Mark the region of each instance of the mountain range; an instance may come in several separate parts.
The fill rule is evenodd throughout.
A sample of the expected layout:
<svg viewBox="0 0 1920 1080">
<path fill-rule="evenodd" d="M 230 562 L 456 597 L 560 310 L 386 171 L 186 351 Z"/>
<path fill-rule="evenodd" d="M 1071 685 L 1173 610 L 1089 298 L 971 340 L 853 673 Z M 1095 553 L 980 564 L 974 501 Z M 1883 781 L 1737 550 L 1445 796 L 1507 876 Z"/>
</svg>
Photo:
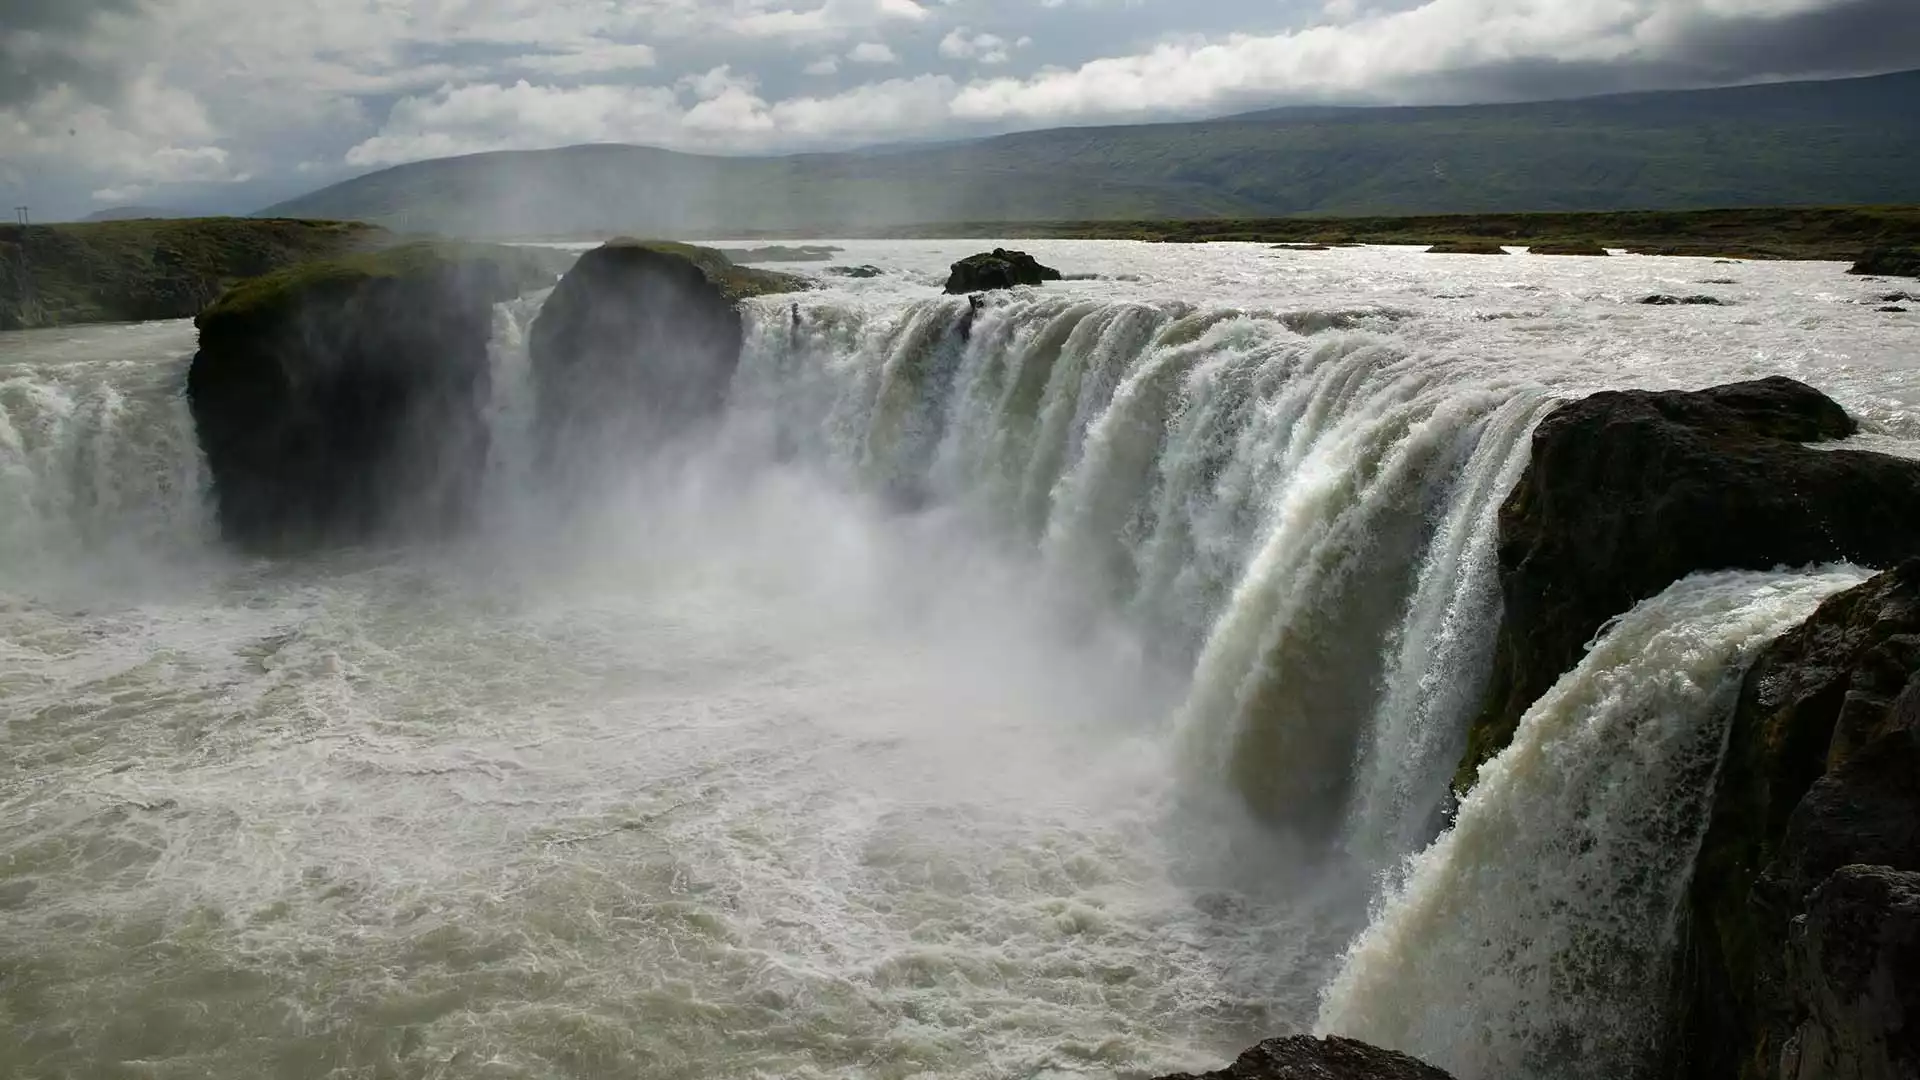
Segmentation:
<svg viewBox="0 0 1920 1080">
<path fill-rule="evenodd" d="M 1063 221 L 1920 203 L 1920 71 L 1873 77 L 1498 105 L 1278 109 L 1210 121 L 1054 129 L 948 144 L 771 157 L 716 157 L 619 144 L 491 153 L 418 162 L 371 173 L 271 207 L 263 215 L 362 220 L 399 230 L 473 236 L 861 234 L 953 223 Z"/>
</svg>

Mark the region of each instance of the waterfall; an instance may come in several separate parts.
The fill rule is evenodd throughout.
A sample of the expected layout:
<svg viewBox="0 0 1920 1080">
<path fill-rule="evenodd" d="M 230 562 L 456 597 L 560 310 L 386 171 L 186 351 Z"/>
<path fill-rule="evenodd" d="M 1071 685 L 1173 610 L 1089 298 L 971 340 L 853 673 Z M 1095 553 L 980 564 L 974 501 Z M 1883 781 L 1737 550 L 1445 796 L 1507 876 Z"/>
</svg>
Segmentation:
<svg viewBox="0 0 1920 1080">
<path fill-rule="evenodd" d="M 1403 884 L 1389 894 L 1325 995 L 1320 1028 L 1412 1053 L 1468 1080 L 1513 1076 L 1591 1078 L 1629 1076 L 1655 1052 L 1679 916 L 1726 736 L 1727 718 L 1745 665 L 1759 648 L 1810 615 L 1821 600 L 1864 579 L 1858 571 L 1815 574 L 1718 573 L 1686 579 L 1614 623 L 1584 660 L 1526 714 L 1511 746 L 1483 768 L 1451 831 L 1415 859 Z"/>
<path fill-rule="evenodd" d="M 975 315 L 957 298 L 867 307 L 841 302 L 754 306 L 734 401 L 784 451 L 812 455 L 868 489 L 958 509 L 995 534 L 1032 546 L 1071 606 L 1138 626 L 1161 660 L 1192 669 L 1190 697 L 1178 720 L 1189 763 L 1203 780 L 1234 785 L 1269 819 L 1324 832 L 1345 816 L 1350 847 L 1384 866 L 1432 839 L 1468 712 L 1485 678 L 1495 610 L 1493 515 L 1525 463 L 1529 430 L 1550 403 L 1538 386 L 1463 377 L 1463 368 L 1407 351 L 1385 315 L 1202 311 L 1182 303 L 1106 302 L 1018 293 L 993 299 Z"/>
<path fill-rule="evenodd" d="M 0 365 L 0 566 L 23 579 L 73 568 L 75 555 L 112 559 L 162 557 L 202 549 L 211 537 L 206 473 L 183 392 L 184 362 L 144 358 L 85 363 L 54 359 Z"/>
</svg>

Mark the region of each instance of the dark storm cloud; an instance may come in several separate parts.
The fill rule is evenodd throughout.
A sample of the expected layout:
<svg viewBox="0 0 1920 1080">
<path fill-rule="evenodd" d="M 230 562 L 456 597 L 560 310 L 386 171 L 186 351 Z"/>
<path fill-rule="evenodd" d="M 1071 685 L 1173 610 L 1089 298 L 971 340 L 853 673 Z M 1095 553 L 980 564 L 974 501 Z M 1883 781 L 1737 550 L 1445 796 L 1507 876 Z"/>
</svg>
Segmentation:
<svg viewBox="0 0 1920 1080">
<path fill-rule="evenodd" d="M 1822 10 L 1783 18 L 1738 18 L 1698 24 L 1682 37 L 1671 57 L 1673 62 L 1697 73 L 1699 77 L 1720 80 L 1841 74 L 1904 69 L 1920 66 L 1920 3 L 1915 0 L 1852 0 Z"/>
<path fill-rule="evenodd" d="M 72 85 L 86 92 L 96 92 L 115 85 L 119 73 L 112 67 L 89 61 L 81 47 L 101 16 L 133 14 L 141 8 L 141 0 L 0 0 L 0 108 L 26 103 L 59 86 Z"/>
<path fill-rule="evenodd" d="M 1413 80 L 1389 92 L 1395 101 L 1439 100 L 1457 102 L 1525 101 L 1639 91 L 1734 84 L 1757 81 L 1871 74 L 1920 67 L 1920 0 L 1844 0 L 1826 8 L 1783 17 L 1744 16 L 1692 19 L 1657 54 L 1609 62 L 1569 62 L 1536 57 Z"/>
</svg>

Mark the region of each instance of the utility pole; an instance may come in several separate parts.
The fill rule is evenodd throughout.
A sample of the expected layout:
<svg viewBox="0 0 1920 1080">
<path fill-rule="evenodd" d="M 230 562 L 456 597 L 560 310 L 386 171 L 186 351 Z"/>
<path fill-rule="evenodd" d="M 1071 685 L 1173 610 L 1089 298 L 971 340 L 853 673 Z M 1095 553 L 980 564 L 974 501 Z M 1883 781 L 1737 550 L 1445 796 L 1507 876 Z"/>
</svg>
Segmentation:
<svg viewBox="0 0 1920 1080">
<path fill-rule="evenodd" d="M 17 223 L 23 227 L 31 226 L 30 208 L 26 206 L 20 206 L 15 208 L 16 218 Z"/>
</svg>

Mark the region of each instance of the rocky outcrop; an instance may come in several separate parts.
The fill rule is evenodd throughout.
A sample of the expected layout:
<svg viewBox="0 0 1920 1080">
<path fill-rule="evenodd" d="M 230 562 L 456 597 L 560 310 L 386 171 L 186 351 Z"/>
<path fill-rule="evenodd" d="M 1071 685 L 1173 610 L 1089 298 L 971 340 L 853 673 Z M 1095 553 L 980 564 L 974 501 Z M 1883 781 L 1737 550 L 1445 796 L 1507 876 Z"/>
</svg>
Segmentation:
<svg viewBox="0 0 1920 1080">
<path fill-rule="evenodd" d="M 1501 510 L 1499 556 L 1504 615 L 1487 707 L 1473 726 L 1458 786 L 1469 786 L 1479 764 L 1505 746 L 1525 710 L 1574 664 L 1601 625 L 1692 572 L 1726 569 L 1767 569 L 1846 560 L 1875 569 L 1889 567 L 1920 551 L 1920 462 L 1858 451 L 1813 449 L 1801 444 L 1849 436 L 1856 425 L 1837 404 L 1811 388 L 1783 377 L 1693 392 L 1605 392 L 1564 406 L 1544 419 L 1534 434 L 1531 465 Z"/>
<path fill-rule="evenodd" d="M 1854 265 L 1849 272 L 1856 275 L 1920 277 L 1920 248 L 1882 248 L 1867 252 Z"/>
<path fill-rule="evenodd" d="M 1052 281 L 1062 280 L 1062 274 L 1057 270 L 1044 266 L 1025 252 L 997 249 L 991 252 L 972 256 L 953 264 L 945 290 L 949 296 L 1014 288 L 1020 286 L 1036 286 Z"/>
<path fill-rule="evenodd" d="M 1338 1037 L 1319 1039 L 1303 1036 L 1270 1040 L 1252 1048 L 1226 1069 L 1202 1074 L 1177 1074 L 1159 1080 L 1451 1080 L 1448 1073 L 1409 1056 Z"/>
<path fill-rule="evenodd" d="M 620 239 L 584 254 L 558 285 L 532 326 L 529 347 L 537 387 L 538 423 L 550 452 L 563 442 L 594 454 L 621 445 L 644 444 L 675 435 L 707 420 L 721 408 L 743 347 L 743 328 L 736 302 L 747 297 L 798 289 L 803 283 L 791 276 L 735 267 L 717 252 L 671 244 Z"/>
<path fill-rule="evenodd" d="M 1427 250 L 1429 254 L 1478 255 L 1504 255 L 1508 253 L 1503 245 L 1490 241 L 1451 241 L 1435 244 Z"/>
<path fill-rule="evenodd" d="M 1806 914 L 1794 923 L 1788 961 L 1789 982 L 1795 989 L 1800 1022 L 1783 1046 L 1778 1074 L 1782 1080 L 1884 1080 L 1920 1076 L 1920 874 L 1873 866 L 1843 867 L 1813 894 Z"/>
<path fill-rule="evenodd" d="M 1698 294 L 1681 296 L 1668 294 L 1656 294 L 1645 297 L 1638 302 L 1643 305 L 1654 306 L 1725 306 L 1724 302 L 1710 295 Z"/>
<path fill-rule="evenodd" d="M 229 291 L 198 317 L 199 347 L 188 374 L 188 401 L 212 476 L 218 518 L 225 539 L 246 549 L 276 553 L 447 529 L 467 516 L 487 458 L 487 436 L 482 413 L 488 394 L 492 304 L 553 280 L 544 258 L 514 249 L 420 244 L 301 266 L 247 282 Z"/>
<path fill-rule="evenodd" d="M 1913 875 L 1920 867 L 1920 635 L 1920 559 L 1828 600 L 1812 618 L 1765 649 L 1745 677 L 1689 900 L 1688 932 L 1677 1004 L 1676 1075 L 1703 1079 L 1895 1078 L 1914 1075 L 1920 1014 L 1912 1011 L 1920 963 L 1912 963 L 1915 922 Z"/>
</svg>

